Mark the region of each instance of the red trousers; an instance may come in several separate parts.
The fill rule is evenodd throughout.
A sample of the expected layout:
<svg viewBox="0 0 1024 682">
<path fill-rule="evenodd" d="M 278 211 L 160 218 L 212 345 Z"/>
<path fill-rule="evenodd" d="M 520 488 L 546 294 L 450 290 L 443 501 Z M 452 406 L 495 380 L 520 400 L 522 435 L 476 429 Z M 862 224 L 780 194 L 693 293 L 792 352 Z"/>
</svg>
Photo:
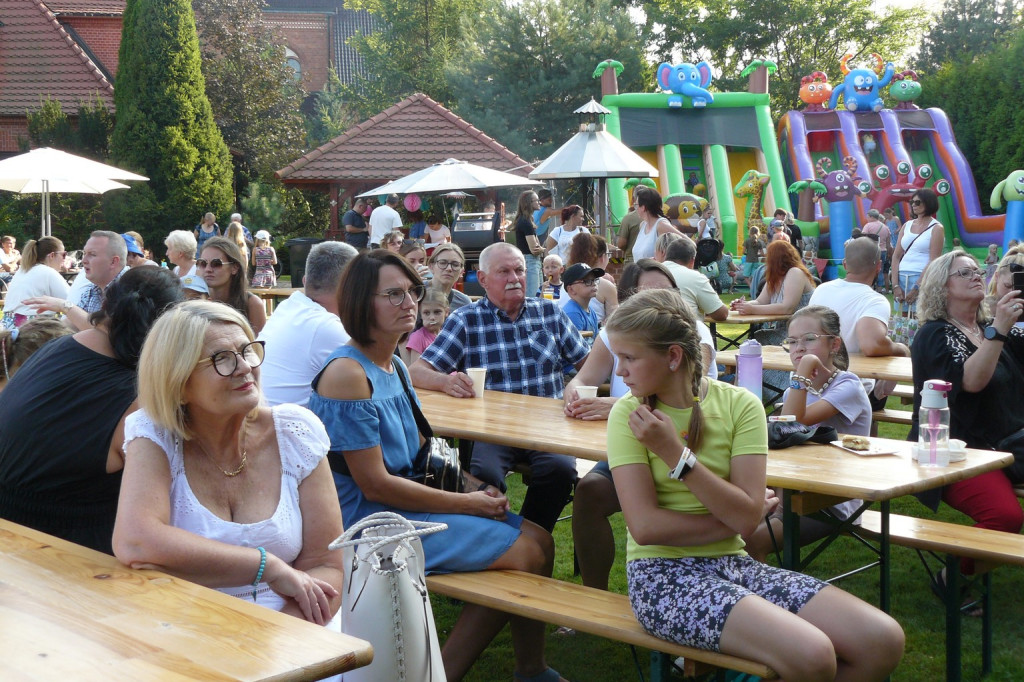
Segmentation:
<svg viewBox="0 0 1024 682">
<path fill-rule="evenodd" d="M 943 489 L 942 499 L 949 505 L 972 518 L 976 522 L 975 527 L 997 530 L 1012 533 L 1019 533 L 1024 522 L 1024 512 L 1013 490 L 1011 483 L 1001 469 L 981 474 L 966 480 L 951 484 Z M 961 562 L 961 570 L 966 576 L 974 573 L 974 563 L 972 559 L 963 558 Z"/>
</svg>

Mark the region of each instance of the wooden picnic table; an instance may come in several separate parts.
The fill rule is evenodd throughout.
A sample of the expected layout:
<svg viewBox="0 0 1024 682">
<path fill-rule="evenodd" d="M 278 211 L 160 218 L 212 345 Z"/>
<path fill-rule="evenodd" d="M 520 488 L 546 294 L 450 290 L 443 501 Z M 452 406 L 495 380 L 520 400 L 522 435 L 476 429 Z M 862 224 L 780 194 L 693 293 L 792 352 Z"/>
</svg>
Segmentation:
<svg viewBox="0 0 1024 682">
<path fill-rule="evenodd" d="M 277 303 L 289 297 L 294 293 L 299 291 L 303 291 L 303 288 L 250 288 L 250 292 L 255 294 L 263 300 L 265 305 L 268 317 L 272 314 Z"/>
<path fill-rule="evenodd" d="M 1010 454 L 984 450 L 967 449 L 967 460 L 939 468 L 919 466 L 911 457 L 912 444 L 904 441 L 872 437 L 873 442 L 896 454 L 875 456 L 858 456 L 831 445 L 806 444 L 767 453 L 767 485 L 783 488 L 785 538 L 793 543 L 784 550 L 784 564 L 789 567 L 800 567 L 799 532 L 799 513 L 809 513 L 845 500 L 856 499 L 880 503 L 884 531 L 880 534 L 880 603 L 886 611 L 890 602 L 888 517 L 890 501 L 897 497 L 922 492 L 1006 466 L 1013 461 Z M 594 461 L 606 460 L 606 423 L 602 421 L 581 421 L 564 416 L 563 401 L 487 390 L 481 398 L 459 399 L 440 392 L 418 390 L 424 414 L 437 435 L 566 454 Z"/>
<path fill-rule="evenodd" d="M 869 357 L 856 353 L 850 355 L 850 371 L 863 379 L 888 380 L 904 383 L 913 383 L 912 363 L 911 358 L 890 356 L 880 357 Z M 794 369 L 789 354 L 780 346 L 763 346 L 762 351 L 763 369 L 788 371 Z M 737 351 L 732 350 L 718 352 L 716 359 L 718 363 L 728 366 L 736 366 Z"/>
<path fill-rule="evenodd" d="M 705 321 L 709 326 L 713 338 L 721 340 L 725 342 L 721 349 L 737 348 L 742 341 L 752 333 L 753 326 L 768 323 L 788 320 L 791 315 L 743 315 L 730 309 L 727 319 L 723 321 L 716 321 L 709 316 L 705 316 Z M 748 329 L 735 337 L 726 336 L 719 334 L 717 328 L 717 324 L 740 325 L 747 325 Z"/>
<path fill-rule="evenodd" d="M 0 679 L 19 680 L 187 680 L 316 680 L 369 664 L 374 654 L 370 643 L 157 571 L 128 569 L 113 557 L 1 519 L 0 522 Z"/>
</svg>

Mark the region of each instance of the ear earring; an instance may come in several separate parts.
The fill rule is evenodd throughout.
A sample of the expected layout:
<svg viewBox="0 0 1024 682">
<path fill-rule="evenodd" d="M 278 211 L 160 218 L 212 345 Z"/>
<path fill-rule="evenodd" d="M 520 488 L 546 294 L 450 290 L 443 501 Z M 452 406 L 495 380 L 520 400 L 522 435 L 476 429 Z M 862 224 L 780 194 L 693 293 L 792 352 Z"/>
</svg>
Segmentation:
<svg viewBox="0 0 1024 682">
<path fill-rule="evenodd" d="M 677 365 L 675 364 L 670 364 L 669 368 L 671 371 L 675 371 L 677 367 Z"/>
</svg>

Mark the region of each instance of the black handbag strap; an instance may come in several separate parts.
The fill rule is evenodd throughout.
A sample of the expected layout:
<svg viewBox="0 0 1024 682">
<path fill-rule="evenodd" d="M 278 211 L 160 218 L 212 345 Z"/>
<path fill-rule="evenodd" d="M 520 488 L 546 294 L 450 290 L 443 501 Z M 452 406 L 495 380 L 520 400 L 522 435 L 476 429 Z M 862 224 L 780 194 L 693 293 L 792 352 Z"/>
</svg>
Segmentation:
<svg viewBox="0 0 1024 682">
<path fill-rule="evenodd" d="M 405 392 L 409 400 L 415 421 L 419 431 L 424 438 L 428 441 L 433 437 L 433 431 L 421 410 L 415 396 L 406 380 L 404 373 L 393 356 L 392 361 L 393 369 L 398 376 Z"/>
</svg>

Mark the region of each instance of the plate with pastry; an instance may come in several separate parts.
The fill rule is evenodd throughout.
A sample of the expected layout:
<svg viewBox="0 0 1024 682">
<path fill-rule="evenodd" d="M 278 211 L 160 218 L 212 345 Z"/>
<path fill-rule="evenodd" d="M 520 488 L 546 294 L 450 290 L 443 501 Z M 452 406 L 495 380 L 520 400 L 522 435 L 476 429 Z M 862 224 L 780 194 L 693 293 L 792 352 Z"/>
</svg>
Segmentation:
<svg viewBox="0 0 1024 682">
<path fill-rule="evenodd" d="M 884 447 L 875 443 L 869 438 L 864 436 L 850 435 L 841 435 L 840 440 L 831 441 L 832 445 L 852 453 L 859 456 L 873 456 L 898 454 L 899 450 L 888 447 Z"/>
</svg>

